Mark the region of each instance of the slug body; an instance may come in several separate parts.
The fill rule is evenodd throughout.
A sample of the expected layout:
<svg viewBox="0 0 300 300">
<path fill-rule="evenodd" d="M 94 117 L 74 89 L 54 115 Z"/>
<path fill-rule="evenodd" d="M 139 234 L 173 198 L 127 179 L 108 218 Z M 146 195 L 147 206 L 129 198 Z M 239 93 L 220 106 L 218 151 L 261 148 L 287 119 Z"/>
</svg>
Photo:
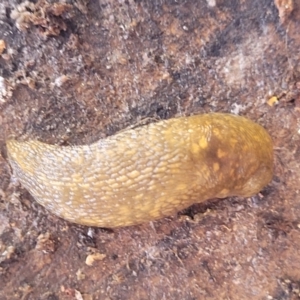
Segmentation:
<svg viewBox="0 0 300 300">
<path fill-rule="evenodd" d="M 109 227 L 109 228 L 137 224 L 168 216 L 197 202 L 202 202 L 211 198 L 222 198 L 230 196 L 250 196 L 258 192 L 271 180 L 273 171 L 273 148 L 271 139 L 264 128 L 243 117 L 227 114 L 213 113 L 188 117 L 176 118 L 121 132 L 90 145 L 65 147 L 47 144 L 32 140 L 28 141 L 7 140 L 8 157 L 17 178 L 39 203 L 55 214 L 72 222 L 90 226 Z"/>
</svg>

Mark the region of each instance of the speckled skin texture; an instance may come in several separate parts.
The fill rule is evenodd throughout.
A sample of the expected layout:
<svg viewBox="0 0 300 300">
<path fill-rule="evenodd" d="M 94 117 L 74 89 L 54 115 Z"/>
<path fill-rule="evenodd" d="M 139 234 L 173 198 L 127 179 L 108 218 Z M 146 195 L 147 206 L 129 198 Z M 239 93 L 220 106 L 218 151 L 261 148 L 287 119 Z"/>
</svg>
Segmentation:
<svg viewBox="0 0 300 300">
<path fill-rule="evenodd" d="M 7 140 L 7 149 L 10 162 L 16 176 L 37 201 L 55 214 L 72 222 L 90 226 L 109 227 L 127 226 L 157 219 L 170 215 L 194 203 L 217 197 L 222 198 L 230 196 L 250 196 L 258 192 L 271 180 L 273 172 L 273 148 L 271 139 L 265 129 L 249 120 L 238 116 L 215 113 L 167 120 L 119 133 L 90 145 L 64 147 L 42 143 L 38 141 L 25 141 Z"/>
</svg>

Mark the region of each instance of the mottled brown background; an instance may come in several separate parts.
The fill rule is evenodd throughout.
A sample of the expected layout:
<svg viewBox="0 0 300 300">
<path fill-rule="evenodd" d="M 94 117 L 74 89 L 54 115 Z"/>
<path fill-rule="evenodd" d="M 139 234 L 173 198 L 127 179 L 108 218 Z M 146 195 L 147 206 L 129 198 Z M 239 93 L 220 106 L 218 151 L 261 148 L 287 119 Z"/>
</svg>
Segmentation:
<svg viewBox="0 0 300 300">
<path fill-rule="evenodd" d="M 125 0 L 80 0 L 55 2 L 50 0 L 34 1 L 0 0 L 0 143 L 2 159 L 0 155 L 0 299 L 112 299 L 240 299 L 300 299 L 300 118 L 300 0 Z M 134 124 L 211 111 L 231 112 L 245 116 L 263 125 L 270 133 L 274 141 L 276 165 L 273 181 L 257 196 L 247 199 L 234 198 L 222 200 L 215 199 L 203 204 L 194 206 L 170 218 L 133 227 L 111 230 L 84 227 L 71 224 L 52 215 L 36 203 L 28 193 L 12 179 L 6 159 L 5 140 L 8 136 L 21 136 L 64 145 L 90 143 Z"/>
</svg>

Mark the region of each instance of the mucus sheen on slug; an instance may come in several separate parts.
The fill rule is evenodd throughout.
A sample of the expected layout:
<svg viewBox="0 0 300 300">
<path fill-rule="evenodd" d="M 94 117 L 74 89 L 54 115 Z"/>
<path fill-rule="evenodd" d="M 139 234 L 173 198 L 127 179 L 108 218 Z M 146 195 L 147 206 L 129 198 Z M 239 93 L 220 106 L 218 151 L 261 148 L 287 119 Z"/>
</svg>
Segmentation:
<svg viewBox="0 0 300 300">
<path fill-rule="evenodd" d="M 15 174 L 22 184 L 39 203 L 58 216 L 78 224 L 111 228 L 138 224 L 171 215 L 195 203 L 218 197 L 239 196 L 248 197 L 258 192 L 271 180 L 273 172 L 273 146 L 270 136 L 263 127 L 243 117 L 228 114 L 213 113 L 186 117 L 169 119 L 134 129 L 120 132 L 90 145 L 65 147 L 46 144 L 35 140 L 19 141 L 11 139 L 6 142 L 9 160 Z"/>
</svg>

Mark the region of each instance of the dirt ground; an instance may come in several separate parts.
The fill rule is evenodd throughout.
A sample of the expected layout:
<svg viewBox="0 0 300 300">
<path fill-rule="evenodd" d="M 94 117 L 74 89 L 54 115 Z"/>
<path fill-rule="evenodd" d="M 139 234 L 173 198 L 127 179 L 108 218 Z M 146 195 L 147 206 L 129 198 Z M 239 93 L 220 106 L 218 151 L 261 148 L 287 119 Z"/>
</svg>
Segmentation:
<svg viewBox="0 0 300 300">
<path fill-rule="evenodd" d="M 265 300 L 300 299 L 300 75 L 300 2 L 296 0 L 198 0 L 106 0 L 40 1 L 0 0 L 0 283 L 0 300 L 23 299 L 86 299 L 116 300 L 121 299 L 224 299 L 228 300 L 261 299 Z M 29 193 L 12 178 L 6 154 L 5 141 L 8 136 L 37 139 L 49 143 L 64 145 L 88 144 L 139 122 L 203 113 L 212 111 L 229 112 L 245 116 L 264 126 L 273 138 L 275 153 L 275 168 L 273 180 L 259 195 L 249 198 L 214 199 L 191 207 L 171 217 L 138 226 L 116 229 L 90 228 L 69 223 L 55 216 L 36 203 Z"/>
</svg>

